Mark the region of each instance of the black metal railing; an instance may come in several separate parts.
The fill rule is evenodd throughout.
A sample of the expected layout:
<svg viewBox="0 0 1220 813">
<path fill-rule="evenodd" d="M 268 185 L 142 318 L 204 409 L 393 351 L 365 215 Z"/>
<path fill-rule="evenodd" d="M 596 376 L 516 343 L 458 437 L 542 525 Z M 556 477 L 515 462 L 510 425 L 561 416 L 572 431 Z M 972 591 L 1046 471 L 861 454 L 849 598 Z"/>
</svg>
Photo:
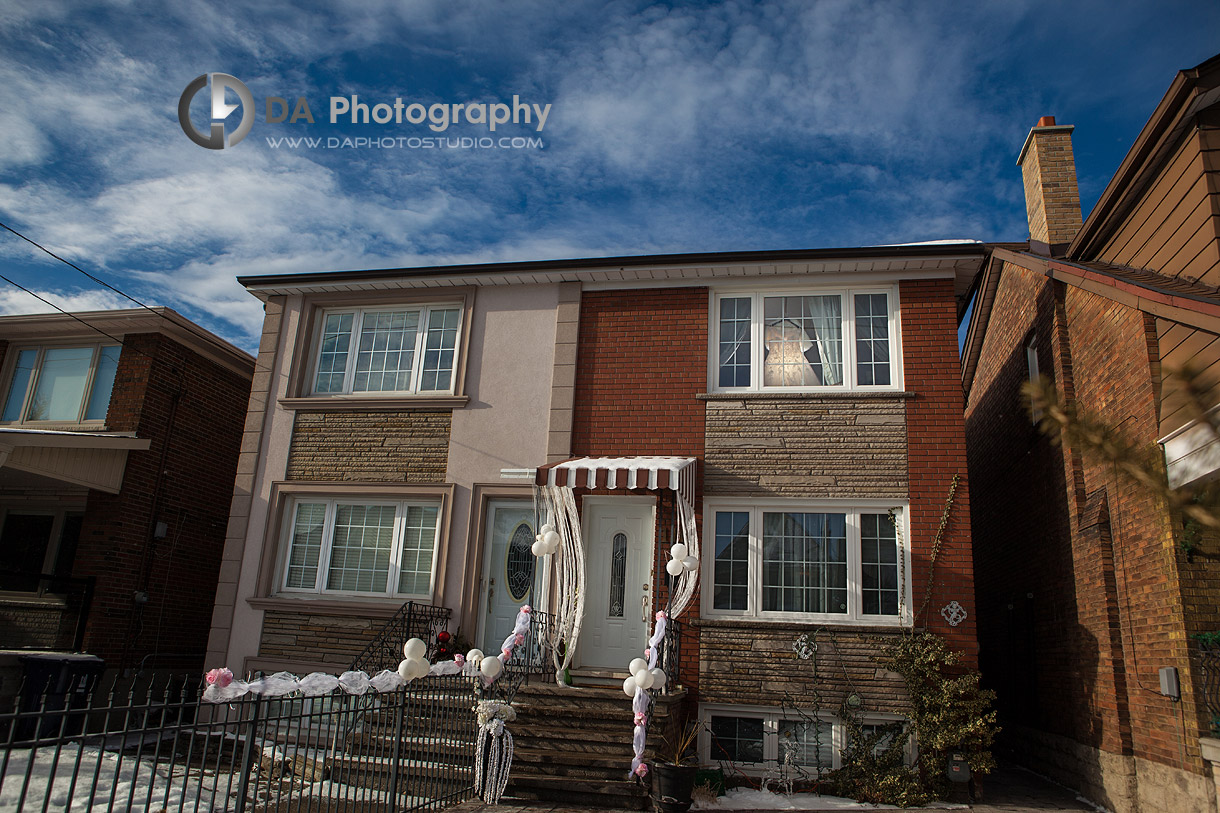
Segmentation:
<svg viewBox="0 0 1220 813">
<path fill-rule="evenodd" d="M 369 644 L 354 660 L 350 668 L 374 674 L 385 669 L 395 670 L 403 657 L 403 646 L 410 638 L 421 638 L 428 646 L 426 657 L 431 661 L 434 657 L 438 633 L 446 629 L 451 613 L 449 608 L 407 601 L 384 625 Z"/>
<path fill-rule="evenodd" d="M 521 685 L 540 676 L 553 675 L 554 671 L 551 643 L 556 619 L 552 614 L 537 610 L 531 610 L 529 629 L 522 644 L 515 647 L 512 656 L 504 666 L 504 671 L 491 686 L 483 690 L 486 698 L 511 703 Z"/>
<path fill-rule="evenodd" d="M 1200 671 L 1202 682 L 1199 704 L 1205 709 L 1210 729 L 1211 736 L 1220 737 L 1220 646 L 1200 643 L 1199 649 Z"/>
<path fill-rule="evenodd" d="M 229 703 L 214 704 L 201 700 L 203 684 L 197 676 L 153 684 L 113 683 L 88 694 L 86 703 L 54 708 L 41 701 L 31 710 L 0 711 L 0 810 L 154 810 L 178 813 L 185 811 L 387 811 L 439 809 L 473 797 L 473 762 L 477 724 L 471 710 L 476 697 L 475 680 L 459 676 L 433 677 L 384 694 L 348 695 L 340 691 L 314 698 L 296 694 L 270 699 L 251 694 Z"/>
<path fill-rule="evenodd" d="M 0 634 L 0 647 L 80 651 L 83 646 L 84 635 L 96 582 L 95 577 L 71 577 L 53 574 L 0 569 L 0 593 L 9 593 L 19 598 L 60 599 L 62 604 L 55 630 L 50 630 L 46 624 L 31 624 L 27 629 L 20 621 L 20 610 L 9 611 L 18 613 L 17 623 L 9 625 L 9 629 Z M 46 613 L 45 608 L 27 607 L 25 612 L 29 614 Z"/>
<path fill-rule="evenodd" d="M 666 676 L 666 684 L 662 693 L 667 694 L 673 692 L 680 683 L 680 676 L 682 623 L 675 619 L 669 619 L 666 628 L 666 632 L 661 644 L 661 650 L 658 656 L 657 664 L 664 672 Z"/>
</svg>

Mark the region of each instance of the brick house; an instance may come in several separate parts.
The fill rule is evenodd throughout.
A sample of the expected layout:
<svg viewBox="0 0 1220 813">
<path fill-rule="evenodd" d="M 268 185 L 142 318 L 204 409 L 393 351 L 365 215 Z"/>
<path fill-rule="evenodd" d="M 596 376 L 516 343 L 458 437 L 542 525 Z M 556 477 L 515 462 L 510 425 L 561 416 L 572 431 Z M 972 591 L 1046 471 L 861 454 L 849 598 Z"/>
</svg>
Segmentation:
<svg viewBox="0 0 1220 813">
<path fill-rule="evenodd" d="M 267 671 L 343 670 L 407 599 L 447 607 L 464 642 L 496 653 L 520 603 L 556 607 L 552 556 L 534 560 L 535 481 L 573 484 L 588 565 L 583 625 L 569 670 L 578 688 L 621 683 L 629 660 L 642 654 L 653 611 L 664 605 L 676 494 L 691 501 L 702 549 L 700 589 L 683 615 L 681 682 L 714 732 L 701 743 L 705 761 L 730 760 L 758 771 L 779 757 L 780 737 L 795 737 L 805 763 L 834 764 L 844 733 L 833 713 L 853 693 L 866 723 L 898 719 L 907 711 L 902 685 L 871 662 L 872 636 L 892 636 L 916 624 L 944 634 L 972 665 L 977 655 L 965 453 L 956 341 L 957 319 L 987 251 L 980 243 L 960 242 L 875 248 L 653 256 L 250 277 L 240 280 L 267 308 L 208 653 L 208 665 Z M 945 538 L 932 572 L 932 543 L 955 475 L 959 480 Z M 803 722 L 785 704 L 805 704 L 815 681 L 823 701 Z M 800 660 L 792 647 L 802 633 L 819 647 L 813 663 Z M 955 600 L 966 613 L 951 625 L 939 611 Z M 609 737 L 630 741 L 630 726 L 619 716 Z"/>
<path fill-rule="evenodd" d="M 103 659 L 109 668 L 152 667 L 198 668 L 202 663 L 253 366 L 253 358 L 169 309 L 154 308 L 57 315 L 0 316 L 0 378 L 4 385 L 0 430 L 0 547 L 5 553 L 0 578 L 0 647 L 10 651 L 3 661 L 14 661 L 13 650 L 84 651 Z"/>
<path fill-rule="evenodd" d="M 1081 222 L 1071 143 L 1072 128 L 1045 119 L 1032 129 L 1020 154 L 1030 224 L 1029 248 L 995 248 L 981 280 L 963 355 L 981 667 L 986 681 L 998 691 L 1006 742 L 1017 758 L 1115 811 L 1216 809 L 1209 731 L 1214 724 L 1192 635 L 1220 629 L 1220 547 L 1207 534 L 1193 553 L 1183 550 L 1184 525 L 1163 503 L 1081 449 L 1053 444 L 1037 431 L 1018 394 L 1021 383 L 1040 374 L 1049 377 L 1064 396 L 1144 446 L 1162 443 L 1172 486 L 1215 477 L 1215 439 L 1186 411 L 1179 384 L 1165 374 L 1189 361 L 1214 371 L 1220 359 L 1220 225 L 1220 57 L 1192 69 L 1180 72 L 1085 222 Z M 1162 693 L 1161 673 L 1166 667 L 1177 671 L 1181 700 Z"/>
</svg>

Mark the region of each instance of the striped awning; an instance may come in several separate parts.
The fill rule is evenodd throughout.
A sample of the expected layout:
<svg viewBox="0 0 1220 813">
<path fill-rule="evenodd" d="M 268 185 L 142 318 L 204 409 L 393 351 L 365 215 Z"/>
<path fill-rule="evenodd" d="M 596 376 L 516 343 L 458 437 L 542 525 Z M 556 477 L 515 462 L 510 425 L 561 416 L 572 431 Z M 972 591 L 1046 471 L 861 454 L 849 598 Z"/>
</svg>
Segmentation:
<svg viewBox="0 0 1220 813">
<path fill-rule="evenodd" d="M 695 491 L 696 459 L 687 457 L 606 457 L 598 458 L 584 457 L 546 465 L 538 469 L 535 482 L 539 485 L 614 489 L 618 488 L 658 490 L 669 489 L 676 491 L 692 505 Z"/>
</svg>

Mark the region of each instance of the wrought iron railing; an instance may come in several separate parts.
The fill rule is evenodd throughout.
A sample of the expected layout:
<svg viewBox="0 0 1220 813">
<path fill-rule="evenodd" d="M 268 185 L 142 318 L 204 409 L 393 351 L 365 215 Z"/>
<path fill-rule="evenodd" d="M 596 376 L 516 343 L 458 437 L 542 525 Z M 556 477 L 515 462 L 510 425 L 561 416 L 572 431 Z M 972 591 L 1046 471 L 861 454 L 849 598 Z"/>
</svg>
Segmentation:
<svg viewBox="0 0 1220 813">
<path fill-rule="evenodd" d="M 0 636 L 0 646 L 11 648 L 27 648 L 80 651 L 83 646 L 84 635 L 96 582 L 95 577 L 73 577 L 51 574 L 0 569 L 0 593 L 11 593 L 40 598 L 55 597 L 62 598 L 64 602 L 63 614 L 75 614 L 70 624 L 61 623 L 52 641 L 33 637 L 28 640 L 20 640 L 22 630 L 14 626 L 5 634 Z"/>
<path fill-rule="evenodd" d="M 554 669 L 551 644 L 556 619 L 552 614 L 532 609 L 530 616 L 530 626 L 523 642 L 514 649 L 512 656 L 505 665 L 503 674 L 485 691 L 485 696 L 505 702 L 511 702 L 521 685 L 538 677 L 553 675 Z"/>
<path fill-rule="evenodd" d="M 430 660 L 434 658 L 438 633 L 445 630 L 452 612 L 447 608 L 407 601 L 386 623 L 361 653 L 354 660 L 350 668 L 373 674 L 384 669 L 395 669 L 403 657 L 403 644 L 411 638 L 421 638 L 428 646 L 426 657 Z"/>
<path fill-rule="evenodd" d="M 1220 646 L 1201 642 L 1199 647 L 1200 673 L 1202 678 L 1201 695 L 1198 699 L 1206 712 L 1212 736 L 1220 737 Z"/>
<path fill-rule="evenodd" d="M 657 663 L 659 668 L 663 669 L 666 676 L 666 684 L 662 694 L 668 694 L 676 690 L 680 682 L 681 647 L 682 623 L 675 619 L 670 619 L 667 623 L 665 635 L 663 639 Z"/>
<path fill-rule="evenodd" d="M 474 679 L 460 676 L 432 677 L 383 694 L 349 695 L 339 691 L 319 697 L 292 695 L 268 699 L 253 694 L 225 704 L 202 702 L 198 676 L 143 686 L 129 682 L 93 689 L 81 702 L 56 706 L 41 698 L 30 708 L 0 711 L 0 810 L 56 810 L 263 811 L 331 810 L 380 811 L 439 809 L 472 797 L 476 722 L 471 710 L 476 695 Z"/>
</svg>

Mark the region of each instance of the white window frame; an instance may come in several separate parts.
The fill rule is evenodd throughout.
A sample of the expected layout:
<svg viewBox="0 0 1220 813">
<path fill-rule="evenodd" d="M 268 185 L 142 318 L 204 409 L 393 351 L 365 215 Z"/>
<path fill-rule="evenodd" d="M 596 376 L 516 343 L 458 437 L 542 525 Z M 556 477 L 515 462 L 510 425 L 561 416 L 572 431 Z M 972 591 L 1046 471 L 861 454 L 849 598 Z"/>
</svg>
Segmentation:
<svg viewBox="0 0 1220 813">
<path fill-rule="evenodd" d="M 701 764 L 712 765 L 729 761 L 712 749 L 711 718 L 717 716 L 757 719 L 763 720 L 763 763 L 733 763 L 735 768 L 749 775 L 762 775 L 770 772 L 782 758 L 779 740 L 780 725 L 785 721 L 807 722 L 793 713 L 785 714 L 785 709 L 771 706 L 701 703 L 699 707 L 699 718 L 702 724 L 698 739 L 699 756 Z M 842 752 L 847 746 L 847 725 L 832 713 L 823 711 L 811 716 L 817 721 L 830 724 L 832 763 L 828 770 L 838 769 L 842 763 Z M 885 712 L 870 712 L 859 715 L 864 725 L 903 722 L 909 726 L 909 719 L 903 715 Z M 913 734 L 908 739 L 903 749 L 905 764 L 912 765 L 917 752 Z M 801 766 L 803 770 L 815 775 L 816 769 L 811 766 Z"/>
<path fill-rule="evenodd" d="M 762 393 L 803 392 L 813 393 L 863 391 L 900 391 L 904 390 L 899 325 L 899 293 L 897 285 L 879 286 L 817 288 L 720 289 L 712 292 L 709 310 L 709 346 L 708 363 L 709 391 L 715 393 L 757 392 Z M 779 296 L 823 296 L 840 295 L 842 304 L 843 383 L 835 386 L 763 386 L 763 360 L 764 334 L 763 303 L 765 298 Z M 859 385 L 856 357 L 855 294 L 883 294 L 887 296 L 890 382 L 886 385 Z M 751 380 L 747 387 L 724 387 L 719 385 L 719 344 L 721 299 L 749 298 L 751 302 Z"/>
<path fill-rule="evenodd" d="M 310 351 L 311 357 L 308 369 L 308 392 L 311 397 L 325 397 L 344 396 L 353 397 L 418 396 L 427 397 L 451 395 L 456 392 L 460 355 L 463 351 L 463 337 L 465 313 L 464 303 L 460 300 L 440 302 L 414 303 L 397 303 L 356 307 L 335 306 L 319 310 Z M 353 387 L 361 332 L 365 315 L 372 314 L 413 310 L 420 311 L 420 321 L 416 336 L 410 387 L 405 390 L 382 390 L 354 391 Z M 423 357 L 430 315 L 435 310 L 454 310 L 458 311 L 457 337 L 454 345 L 449 387 L 442 390 L 419 390 L 423 367 Z M 344 384 L 341 391 L 317 391 L 317 378 L 322 349 L 322 340 L 328 315 L 351 314 L 353 318 L 344 377 Z"/>
<path fill-rule="evenodd" d="M 760 622 L 798 622 L 866 626 L 911 626 L 913 618 L 911 566 L 909 546 L 909 504 L 904 501 L 890 501 L 875 499 L 843 500 L 710 500 L 705 502 L 704 513 L 705 542 L 703 546 L 701 614 L 705 617 L 741 619 Z M 847 532 L 847 589 L 848 607 L 846 613 L 800 613 L 762 610 L 762 526 L 764 513 L 777 511 L 820 513 L 845 513 Z M 897 615 L 867 615 L 862 612 L 862 587 L 860 514 L 886 514 L 892 508 L 898 519 L 899 611 Z M 715 546 L 715 516 L 720 511 L 748 512 L 750 516 L 748 598 L 746 610 L 714 609 Z"/>
<path fill-rule="evenodd" d="M 440 535 L 444 520 L 442 500 L 429 498 L 398 500 L 355 495 L 338 497 L 319 494 L 299 494 L 285 502 L 285 532 L 280 546 L 281 550 L 276 582 L 280 594 L 287 596 L 396 598 L 402 600 L 419 599 L 431 601 L 436 591 L 436 577 L 440 551 Z M 335 520 L 339 505 L 395 507 L 395 518 L 386 591 L 355 591 L 333 590 L 326 587 L 330 569 Z M 411 507 L 434 508 L 438 510 L 429 581 L 428 593 L 401 593 L 397 591 L 401 573 L 401 563 L 407 511 Z M 297 521 L 297 509 L 300 504 L 325 504 L 325 515 L 318 565 L 313 588 L 292 587 L 287 584 L 291 554 Z"/>
<path fill-rule="evenodd" d="M 121 342 L 104 341 L 94 342 L 81 342 L 66 341 L 34 344 L 10 345 L 5 352 L 5 359 L 1 381 L 6 385 L 0 396 L 0 415 L 7 404 L 20 354 L 24 351 L 35 350 L 37 355 L 18 419 L 13 421 L 0 420 L 0 425 L 9 426 L 27 425 L 40 427 L 75 426 L 104 427 L 107 419 L 85 419 L 103 348 L 117 347 L 121 358 L 123 346 Z M 49 349 L 90 349 L 92 353 L 89 369 L 84 385 L 84 394 L 75 420 L 30 420 L 27 416 L 42 373 L 45 356 Z M 113 386 L 107 397 L 107 412 L 113 393 Z"/>
</svg>

